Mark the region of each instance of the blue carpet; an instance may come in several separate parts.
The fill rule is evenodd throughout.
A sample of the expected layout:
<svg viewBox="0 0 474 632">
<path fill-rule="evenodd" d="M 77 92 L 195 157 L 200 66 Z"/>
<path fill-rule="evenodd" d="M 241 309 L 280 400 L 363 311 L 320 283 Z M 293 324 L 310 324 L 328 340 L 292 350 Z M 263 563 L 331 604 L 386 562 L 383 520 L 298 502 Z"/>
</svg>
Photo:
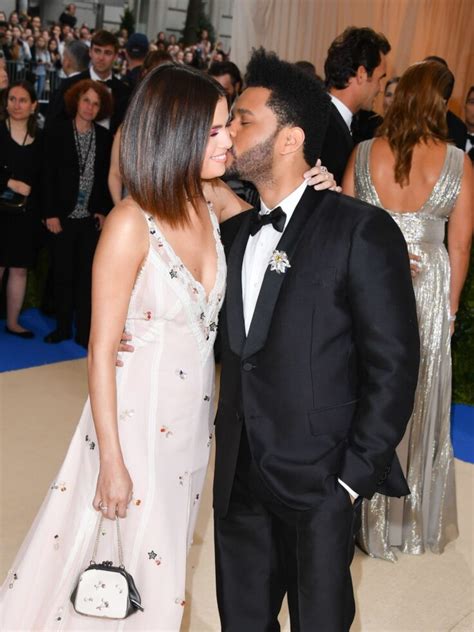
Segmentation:
<svg viewBox="0 0 474 632">
<path fill-rule="evenodd" d="M 0 320 L 0 372 L 10 371 L 75 359 L 83 358 L 87 355 L 85 349 L 78 345 L 72 339 L 56 344 L 47 344 L 43 342 L 44 336 L 55 329 L 56 320 L 45 316 L 38 309 L 28 309 L 23 312 L 20 319 L 21 324 L 35 333 L 35 338 L 27 340 L 5 333 L 5 320 Z"/>
<path fill-rule="evenodd" d="M 22 313 L 21 320 L 23 326 L 35 332 L 35 338 L 31 340 L 24 340 L 5 333 L 5 321 L 0 320 L 0 372 L 16 370 L 86 357 L 86 351 L 72 340 L 65 341 L 58 344 L 47 344 L 43 342 L 43 337 L 55 328 L 55 320 L 45 316 L 38 309 L 29 309 Z M 474 407 L 465 405 L 453 404 L 452 413 L 451 433 L 455 456 L 460 459 L 474 464 Z"/>
<path fill-rule="evenodd" d="M 451 435 L 455 457 L 466 462 L 474 463 L 474 407 L 461 404 L 453 404 L 452 408 L 451 427 Z"/>
</svg>

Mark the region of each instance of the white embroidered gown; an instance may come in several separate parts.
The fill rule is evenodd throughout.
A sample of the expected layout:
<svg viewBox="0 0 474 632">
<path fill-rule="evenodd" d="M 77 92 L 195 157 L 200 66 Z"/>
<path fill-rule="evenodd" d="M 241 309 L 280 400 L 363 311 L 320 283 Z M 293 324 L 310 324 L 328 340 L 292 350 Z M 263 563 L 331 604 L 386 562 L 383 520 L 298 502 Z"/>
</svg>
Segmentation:
<svg viewBox="0 0 474 632">
<path fill-rule="evenodd" d="M 182 263 L 162 235 L 153 219 L 145 215 L 150 234 L 149 254 L 136 282 L 129 305 L 126 328 L 133 335 L 134 353 L 123 354 L 124 367 L 117 369 L 118 419 L 121 446 L 134 486 L 134 495 L 126 519 L 120 521 L 125 565 L 134 578 L 145 609 L 122 621 L 90 618 L 75 613 L 69 598 L 80 572 L 89 565 L 97 527 L 97 513 L 91 505 L 95 491 L 99 464 L 98 449 L 89 400 L 86 404 L 64 462 L 15 560 L 2 588 L 1 630 L 91 631 L 146 630 L 174 632 L 179 630 L 184 608 L 186 555 L 191 542 L 209 457 L 214 417 L 214 361 L 213 350 L 218 316 L 225 290 L 225 258 L 220 240 L 217 220 L 211 209 L 218 261 L 215 285 L 209 296 Z M 111 560 L 118 564 L 114 523 L 104 520 L 96 561 Z"/>
</svg>

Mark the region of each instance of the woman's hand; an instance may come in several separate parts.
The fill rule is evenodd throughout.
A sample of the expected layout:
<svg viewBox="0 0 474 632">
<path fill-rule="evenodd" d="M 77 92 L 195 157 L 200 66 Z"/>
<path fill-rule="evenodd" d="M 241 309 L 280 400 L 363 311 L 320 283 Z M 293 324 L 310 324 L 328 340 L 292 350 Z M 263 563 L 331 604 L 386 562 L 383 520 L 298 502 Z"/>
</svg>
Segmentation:
<svg viewBox="0 0 474 632">
<path fill-rule="evenodd" d="M 94 216 L 96 223 L 96 227 L 98 231 L 101 231 L 105 220 L 105 216 L 99 213 L 95 213 Z"/>
<path fill-rule="evenodd" d="M 104 517 L 113 520 L 117 514 L 121 518 L 126 518 L 127 506 L 131 502 L 133 494 L 133 484 L 127 469 L 122 462 L 116 462 L 112 464 L 105 464 L 101 463 L 93 505 L 96 510 L 101 511 Z"/>
<path fill-rule="evenodd" d="M 128 343 L 132 338 L 131 334 L 125 331 L 123 331 L 119 345 L 118 350 L 119 353 L 124 352 L 134 352 L 134 347 Z M 117 354 L 116 363 L 116 367 L 123 367 L 123 362 Z"/>
<path fill-rule="evenodd" d="M 333 174 L 327 171 L 326 167 L 321 165 L 321 161 L 319 158 L 315 167 L 313 167 L 308 171 L 303 174 L 303 177 L 308 180 L 308 184 L 314 187 L 315 190 L 324 190 L 329 189 L 340 193 L 343 189 L 338 185 L 334 179 Z"/>
<path fill-rule="evenodd" d="M 7 183 L 7 186 L 17 194 L 25 196 L 29 196 L 31 192 L 31 187 L 27 184 L 21 181 L 10 178 Z"/>
<path fill-rule="evenodd" d="M 410 266 L 411 274 L 412 278 L 414 278 L 418 275 L 421 270 L 421 257 L 412 253 L 409 253 Z"/>
<path fill-rule="evenodd" d="M 62 228 L 60 220 L 57 216 L 52 218 L 48 218 L 45 220 L 45 224 L 48 230 L 54 234 L 58 234 L 58 233 L 62 232 Z"/>
</svg>

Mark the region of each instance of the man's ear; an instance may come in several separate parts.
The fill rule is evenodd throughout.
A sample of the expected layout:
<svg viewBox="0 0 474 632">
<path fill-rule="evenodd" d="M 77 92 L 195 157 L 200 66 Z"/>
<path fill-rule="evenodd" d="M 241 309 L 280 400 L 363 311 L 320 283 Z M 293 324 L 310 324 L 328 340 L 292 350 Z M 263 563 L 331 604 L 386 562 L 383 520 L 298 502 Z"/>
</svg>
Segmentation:
<svg viewBox="0 0 474 632">
<path fill-rule="evenodd" d="M 302 128 L 298 127 L 285 127 L 280 132 L 278 142 L 278 148 L 280 155 L 285 155 L 297 152 L 303 147 L 305 139 L 305 134 Z"/>
<path fill-rule="evenodd" d="M 368 78 L 368 74 L 366 68 L 362 65 L 360 65 L 357 70 L 355 78 L 358 84 L 364 83 Z"/>
</svg>

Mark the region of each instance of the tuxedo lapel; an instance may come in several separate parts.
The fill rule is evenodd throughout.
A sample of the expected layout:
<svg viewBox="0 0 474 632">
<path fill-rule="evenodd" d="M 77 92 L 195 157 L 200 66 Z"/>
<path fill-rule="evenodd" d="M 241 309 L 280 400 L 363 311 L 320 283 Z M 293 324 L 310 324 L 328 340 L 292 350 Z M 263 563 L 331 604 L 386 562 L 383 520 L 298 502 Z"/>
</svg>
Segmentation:
<svg viewBox="0 0 474 632">
<path fill-rule="evenodd" d="M 250 219 L 250 213 L 246 213 L 239 230 L 235 238 L 229 253 L 227 262 L 226 310 L 229 345 L 234 353 L 241 356 L 245 341 L 245 329 L 243 309 L 242 284 L 242 264 L 249 235 Z"/>
<path fill-rule="evenodd" d="M 245 358 L 255 354 L 264 346 L 268 335 L 276 303 L 283 283 L 289 271 L 280 273 L 271 270 L 269 265 L 266 271 L 242 355 Z M 317 194 L 312 188 L 308 187 L 303 195 L 292 216 L 290 221 L 277 245 L 276 250 L 286 253 L 291 267 L 298 244 L 304 233 L 304 227 L 310 215 L 315 212 L 316 206 L 320 200 L 322 194 Z"/>
</svg>

